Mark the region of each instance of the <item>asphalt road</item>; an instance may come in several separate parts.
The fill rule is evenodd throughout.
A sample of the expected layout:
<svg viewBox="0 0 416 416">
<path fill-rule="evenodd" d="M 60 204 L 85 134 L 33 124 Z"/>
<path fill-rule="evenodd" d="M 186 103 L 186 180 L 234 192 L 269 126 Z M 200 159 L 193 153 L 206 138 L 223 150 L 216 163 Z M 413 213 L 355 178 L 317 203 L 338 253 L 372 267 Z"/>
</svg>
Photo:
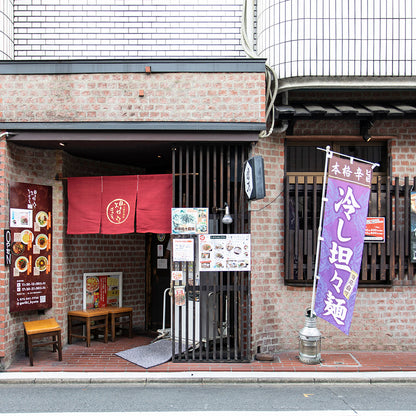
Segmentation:
<svg viewBox="0 0 416 416">
<path fill-rule="evenodd" d="M 281 384 L 277 383 L 269 384 L 199 384 L 185 383 L 135 384 L 126 383 L 122 384 L 41 384 L 37 385 L 21 384 L 0 385 L 1 408 L 0 415 L 12 413 L 32 414 L 67 413 L 127 414 L 131 411 L 138 415 L 147 412 L 162 414 L 167 412 L 172 416 L 177 412 L 189 412 L 193 415 L 224 415 L 225 411 L 230 414 L 273 415 L 299 414 L 310 415 L 378 415 L 416 415 L 416 384 L 377 384 Z"/>
</svg>

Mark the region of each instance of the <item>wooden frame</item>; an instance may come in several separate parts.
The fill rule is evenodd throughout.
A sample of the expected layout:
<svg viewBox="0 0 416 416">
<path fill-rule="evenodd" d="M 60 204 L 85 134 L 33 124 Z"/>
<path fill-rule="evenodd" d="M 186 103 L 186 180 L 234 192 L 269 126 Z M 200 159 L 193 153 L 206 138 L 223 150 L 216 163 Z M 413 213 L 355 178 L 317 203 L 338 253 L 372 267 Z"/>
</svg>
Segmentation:
<svg viewBox="0 0 416 416">
<path fill-rule="evenodd" d="M 412 179 L 405 177 L 403 181 L 399 177 L 392 178 L 379 176 L 376 183 L 373 183 L 369 205 L 369 216 L 385 217 L 385 242 L 373 242 L 364 244 L 363 256 L 359 283 L 360 287 L 388 287 L 392 285 L 414 285 L 416 266 L 411 262 L 410 247 L 410 190 L 416 186 L 416 177 Z M 318 229 L 318 219 L 322 187 L 322 183 L 318 183 L 316 176 L 310 180 L 306 180 L 304 176 L 295 177 L 295 183 L 291 183 L 289 176 L 285 176 L 285 284 L 292 286 L 311 286 L 313 281 L 314 267 Z"/>
</svg>

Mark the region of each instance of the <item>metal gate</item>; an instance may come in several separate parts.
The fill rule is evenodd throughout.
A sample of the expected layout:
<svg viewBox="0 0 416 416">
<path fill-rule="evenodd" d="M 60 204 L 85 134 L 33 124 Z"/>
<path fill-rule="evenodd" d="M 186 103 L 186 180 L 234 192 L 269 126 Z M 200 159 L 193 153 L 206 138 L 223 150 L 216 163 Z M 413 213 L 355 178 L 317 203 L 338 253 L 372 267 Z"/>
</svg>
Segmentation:
<svg viewBox="0 0 416 416">
<path fill-rule="evenodd" d="M 196 262 L 172 262 L 172 270 L 182 270 L 185 299 L 184 306 L 176 306 L 172 297 L 171 321 L 172 349 L 173 361 L 247 361 L 250 357 L 250 272 L 200 272 Z M 189 144 L 175 147 L 172 152 L 172 166 L 174 181 L 174 207 L 204 207 L 209 209 L 209 234 L 226 234 L 249 233 L 250 227 L 247 206 L 243 193 L 242 182 L 242 173 L 243 163 L 247 158 L 249 149 L 247 144 Z M 221 222 L 223 212 L 216 209 L 224 207 L 227 202 L 234 221 L 226 225 Z M 193 238 L 196 254 L 198 241 L 196 236 L 182 236 L 186 238 Z"/>
</svg>

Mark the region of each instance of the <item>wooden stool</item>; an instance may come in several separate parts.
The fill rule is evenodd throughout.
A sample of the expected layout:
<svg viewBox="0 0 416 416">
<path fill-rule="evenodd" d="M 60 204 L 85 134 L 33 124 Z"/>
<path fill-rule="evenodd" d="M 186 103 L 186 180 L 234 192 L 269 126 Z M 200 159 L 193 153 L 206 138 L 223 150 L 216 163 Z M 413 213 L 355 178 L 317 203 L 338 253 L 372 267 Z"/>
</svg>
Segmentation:
<svg viewBox="0 0 416 416">
<path fill-rule="evenodd" d="M 128 325 L 127 330 L 128 328 L 128 337 L 132 339 L 132 314 L 133 308 L 129 307 L 106 307 L 105 310 L 107 310 L 110 318 L 110 323 L 111 341 L 114 342 L 115 338 L 116 327 L 123 329 L 124 326 Z M 127 320 L 122 321 L 122 317 L 127 317 Z"/>
<path fill-rule="evenodd" d="M 58 351 L 59 361 L 62 361 L 62 354 L 61 331 L 60 327 L 54 318 L 49 319 L 24 322 L 25 352 L 26 356 L 29 356 L 30 364 L 33 367 L 33 347 L 38 347 L 42 346 L 53 345 L 53 352 Z M 47 337 L 52 337 L 52 341 L 46 341 L 34 343 L 33 340 L 36 339 L 46 338 Z"/>
<path fill-rule="evenodd" d="M 86 346 L 89 347 L 91 343 L 91 334 L 92 330 L 102 329 L 104 333 L 104 342 L 107 343 L 108 341 L 108 312 L 104 309 L 97 308 L 97 309 L 82 310 L 70 311 L 68 313 L 68 343 L 71 344 L 72 342 L 72 337 L 84 339 L 86 340 Z M 85 335 L 75 334 L 73 332 L 73 327 L 80 324 L 83 328 L 85 324 Z M 78 324 L 74 324 L 74 321 L 78 321 Z"/>
</svg>

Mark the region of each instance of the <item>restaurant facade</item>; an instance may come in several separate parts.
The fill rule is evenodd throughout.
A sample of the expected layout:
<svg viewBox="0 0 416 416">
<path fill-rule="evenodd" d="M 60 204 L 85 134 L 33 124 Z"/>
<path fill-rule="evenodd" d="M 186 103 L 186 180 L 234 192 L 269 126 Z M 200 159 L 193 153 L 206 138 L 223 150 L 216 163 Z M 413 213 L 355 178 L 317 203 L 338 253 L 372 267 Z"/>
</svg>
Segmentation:
<svg viewBox="0 0 416 416">
<path fill-rule="evenodd" d="M 44 33 L 49 42 L 41 43 L 24 26 L 37 27 L 35 6 L 14 5 L 16 41 L 15 51 L 5 48 L 4 60 L 0 62 L 1 197 L 1 227 L 4 231 L 4 262 L 0 269 L 0 355 L 2 368 L 6 368 L 24 348 L 23 322 L 54 317 L 62 328 L 64 344 L 68 331 L 67 312 L 85 308 L 86 273 L 101 276 L 122 272 L 122 305 L 133 308 L 133 326 L 136 333 L 155 331 L 171 320 L 173 333 L 193 348 L 195 341 L 201 347 L 175 359 L 182 360 L 240 361 L 252 359 L 256 353 L 297 349 L 306 309 L 311 301 L 324 163 L 321 148 L 328 146 L 335 151 L 380 164 L 373 176 L 368 217 L 383 220 L 385 226 L 378 240 L 365 242 L 353 320 L 348 336 L 322 320 L 318 320 L 323 350 L 414 350 L 415 320 L 414 259 L 412 253 L 411 197 L 415 180 L 416 124 L 411 75 L 401 86 L 392 73 L 380 78 L 353 72 L 337 78 L 324 73 L 301 74 L 306 58 L 283 68 L 299 68 L 299 72 L 276 72 L 279 88 L 273 98 L 273 113 L 267 115 L 269 70 L 263 58 L 247 58 L 239 39 L 240 2 L 230 1 L 222 12 L 230 18 L 223 23 L 233 34 L 224 44 L 210 37 L 207 29 L 203 39 L 210 39 L 210 47 L 196 43 L 191 51 L 179 43 L 162 47 L 158 35 L 147 29 L 155 50 L 135 50 L 136 56 L 149 56 L 148 60 L 131 58 L 126 47 L 120 60 L 114 57 L 115 50 L 95 36 L 95 48 L 56 38 Z M 69 221 L 76 222 L 76 212 L 69 213 L 68 184 L 72 178 L 109 178 L 148 177 L 170 174 L 172 187 L 172 208 L 207 208 L 207 230 L 210 236 L 250 235 L 249 270 L 201 271 L 201 263 L 174 259 L 172 251 L 173 239 L 191 240 L 197 252 L 197 236 L 184 232 L 176 236 L 156 229 L 145 232 L 103 233 L 68 232 Z M 265 195 L 249 201 L 243 176 L 247 161 L 254 156 L 262 157 Z M 162 315 L 165 291 L 172 286 L 183 289 L 185 302 L 172 307 L 170 317 Z M 20 291 L 45 296 L 45 304 L 16 294 L 20 282 Z M 55 10 L 60 22 L 68 13 L 57 1 Z M 29 254 L 8 252 L 16 241 Z M 205 318 L 195 317 L 195 303 L 206 309 Z M 260 22 L 266 11 L 259 4 L 257 9 Z M 223 222 L 227 207 L 233 223 Z M 279 63 L 268 57 L 276 70 Z M 28 264 L 16 261 L 26 256 Z M 196 321 L 201 325 L 196 337 Z M 32 247 L 25 243 L 27 234 Z M 161 202 L 153 197 L 155 207 Z M 218 48 L 208 57 L 206 52 Z"/>
<path fill-rule="evenodd" d="M 61 67 L 65 73 L 49 74 L 51 63 L 30 63 L 35 72 L 22 74 L 27 63 L 4 64 L 2 100 L 3 128 L 4 195 L 4 229 L 11 232 L 11 247 L 19 241 L 27 253 L 11 251 L 11 266 L 3 266 L 4 306 L 3 358 L 5 367 L 23 346 L 23 321 L 54 317 L 61 326 L 65 340 L 68 310 L 83 309 L 83 277 L 85 273 L 122 272 L 122 304 L 133 308 L 133 326 L 138 331 L 161 329 L 163 291 L 171 285 L 168 271 L 151 264 L 152 236 L 166 250 L 170 230 L 157 228 L 162 219 L 149 232 L 108 231 L 104 229 L 93 232 L 84 230 L 70 231 L 82 218 L 82 210 L 69 212 L 68 199 L 69 178 L 113 178 L 122 186 L 124 180 L 135 175 L 139 178 L 169 175 L 174 192 L 168 198 L 172 207 L 208 207 L 212 223 L 214 207 L 222 208 L 227 202 L 236 221 L 226 229 L 248 230 L 240 177 L 243 164 L 264 123 L 264 60 L 214 61 L 169 63 L 131 61 L 127 72 L 116 69 L 127 65 L 125 60 L 122 64 L 102 62 L 53 63 L 55 72 Z M 50 206 L 45 209 L 38 185 L 50 191 Z M 49 222 L 47 230 L 37 222 L 39 212 L 46 213 Z M 37 257 L 48 259 L 48 269 L 38 268 Z M 166 203 L 161 194 L 150 201 L 155 206 Z M 25 257 L 32 262 L 19 269 L 17 258 Z M 33 249 L 25 244 L 24 237 L 31 230 Z M 48 247 L 38 247 L 39 234 L 48 240 Z M 18 204 L 13 198 L 15 187 L 23 196 Z M 36 297 L 41 284 L 48 287 L 47 293 Z M 26 285 L 37 278 L 43 282 L 38 285 Z M 18 221 L 13 225 L 10 215 L 19 215 Z M 38 301 L 44 296 L 51 298 L 46 304 Z M 25 196 L 38 195 L 35 203 Z M 240 205 L 243 219 L 237 220 Z M 220 211 L 213 217 L 220 218 Z"/>
</svg>

